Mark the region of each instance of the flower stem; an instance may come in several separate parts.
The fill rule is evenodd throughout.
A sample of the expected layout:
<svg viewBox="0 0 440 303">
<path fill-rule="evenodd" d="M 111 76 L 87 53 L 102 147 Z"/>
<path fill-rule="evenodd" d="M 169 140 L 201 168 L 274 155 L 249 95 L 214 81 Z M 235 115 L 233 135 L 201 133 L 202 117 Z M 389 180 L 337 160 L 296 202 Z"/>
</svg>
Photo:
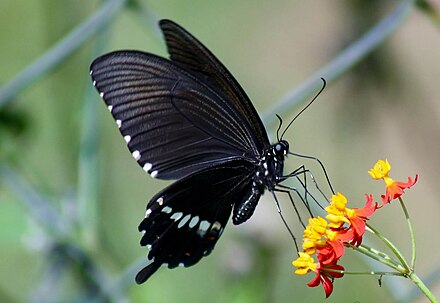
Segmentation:
<svg viewBox="0 0 440 303">
<path fill-rule="evenodd" d="M 377 271 L 368 271 L 360 272 L 362 271 L 356 272 L 352 271 L 338 270 L 327 268 L 324 270 L 327 272 L 334 272 L 346 275 L 367 275 L 384 276 L 388 275 L 389 276 L 398 276 L 402 277 L 405 275 L 400 272 Z"/>
<path fill-rule="evenodd" d="M 411 272 L 413 268 L 409 266 L 409 265 L 402 254 L 392 242 L 385 237 L 370 225 L 367 222 L 367 225 L 368 229 L 372 232 L 378 237 L 386 244 L 399 260 L 401 264 L 406 270 L 407 273 Z"/>
<path fill-rule="evenodd" d="M 414 271 L 414 268 L 416 260 L 416 244 L 415 235 L 412 223 L 407 209 L 405 204 L 404 203 L 402 198 L 400 197 L 399 196 L 399 201 L 405 215 L 406 220 L 408 225 L 408 228 L 410 233 L 412 245 L 412 250 L 411 267 Z"/>
<path fill-rule="evenodd" d="M 360 245 L 359 247 L 349 244 L 348 245 L 348 246 L 361 253 L 385 265 L 403 274 L 407 274 L 406 268 L 402 267 L 401 264 L 398 263 L 389 257 L 386 258 L 378 254 L 377 251 L 374 251 L 370 248 L 363 245 Z"/>
<path fill-rule="evenodd" d="M 408 278 L 412 280 L 423 293 L 430 301 L 431 302 L 435 303 L 439 303 L 438 299 L 434 296 L 434 295 L 429 289 L 423 282 L 416 274 L 415 272 L 411 272 L 408 276 Z"/>
</svg>

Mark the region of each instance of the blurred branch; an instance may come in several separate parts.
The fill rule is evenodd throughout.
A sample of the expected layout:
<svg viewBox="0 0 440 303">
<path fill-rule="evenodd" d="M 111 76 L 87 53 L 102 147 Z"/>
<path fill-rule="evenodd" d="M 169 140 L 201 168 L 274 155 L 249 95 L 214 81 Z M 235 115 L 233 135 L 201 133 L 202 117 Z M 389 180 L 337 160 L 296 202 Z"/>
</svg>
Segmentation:
<svg viewBox="0 0 440 303">
<path fill-rule="evenodd" d="M 83 99 L 82 110 L 82 120 L 81 122 L 82 128 L 80 136 L 78 166 L 78 186 L 77 193 L 78 197 L 77 201 L 78 205 L 78 219 L 83 239 L 89 246 L 94 247 L 96 243 L 97 232 L 99 184 L 99 170 L 98 147 L 99 142 L 98 137 L 99 132 L 98 105 L 100 105 L 92 96 L 95 92 L 90 84 L 88 85 Z"/>
<path fill-rule="evenodd" d="M 35 80 L 44 75 L 67 57 L 84 43 L 89 38 L 105 26 L 124 5 L 127 0 L 109 0 L 98 10 L 90 17 L 79 25 L 54 46 L 47 51 L 34 62 L 28 66 L 14 78 L 0 88 L 0 108 L 13 99 L 18 93 Z"/>
<path fill-rule="evenodd" d="M 263 115 L 263 121 L 268 125 L 277 121 L 275 114 L 288 112 L 308 98 L 317 92 L 322 85 L 321 77 L 325 78 L 328 83 L 333 82 L 373 51 L 402 24 L 406 19 L 409 14 L 414 8 L 415 0 L 402 0 L 393 11 L 359 39 L 350 45 L 326 65 L 311 76 L 301 84 L 290 91 L 273 106 Z"/>
<path fill-rule="evenodd" d="M 0 163 L 0 180 L 19 196 L 24 204 L 25 208 L 38 223 L 45 228 L 46 231 L 58 238 L 63 237 L 62 235 L 68 234 L 69 230 L 68 226 L 61 218 L 60 214 L 52 207 L 50 202 L 33 188 L 20 176 L 12 169 L 6 165 Z"/>
<path fill-rule="evenodd" d="M 417 8 L 428 16 L 434 24 L 440 28 L 440 3 L 428 0 L 417 0 L 416 2 Z"/>
<path fill-rule="evenodd" d="M 127 289 L 134 284 L 134 278 L 138 271 L 145 266 L 146 261 L 147 263 L 145 256 L 137 260 L 127 267 L 127 269 L 121 274 L 118 277 L 113 283 L 107 283 L 107 289 L 100 294 L 92 303 L 97 303 L 106 302 L 107 297 L 123 297 L 123 294 L 126 293 Z"/>
<path fill-rule="evenodd" d="M 61 255 L 69 259 L 79 266 L 94 285 L 99 289 L 99 293 L 107 302 L 110 297 L 112 302 L 118 302 L 122 294 L 108 291 L 107 286 L 110 280 L 109 276 L 101 270 L 93 256 L 79 245 L 77 245 L 73 235 L 73 231 L 65 222 L 60 214 L 53 208 L 48 200 L 34 189 L 12 169 L 6 165 L 0 164 L 0 181 L 7 186 L 20 197 L 27 211 L 29 211 L 31 217 L 35 219 L 44 229 L 49 237 L 51 244 L 49 248 L 49 252 L 57 251 Z M 54 261 L 51 257 L 48 261 Z M 93 296 L 98 295 L 94 292 Z"/>
<path fill-rule="evenodd" d="M 152 10 L 145 4 L 146 2 L 145 0 L 141 1 L 142 0 L 130 0 L 127 4 L 127 8 L 135 11 L 146 25 L 146 27 L 152 29 L 156 37 L 160 39 L 162 38 L 162 33 L 158 25 L 159 21 L 161 18 Z"/>
<path fill-rule="evenodd" d="M 95 100 L 97 96 L 96 91 L 92 85 L 89 77 L 86 78 L 87 83 L 82 102 L 81 117 L 82 117 L 81 124 L 82 127 L 79 140 L 78 177 L 77 201 L 78 209 L 78 221 L 82 238 L 86 242 L 88 246 L 93 247 L 96 245 L 98 225 L 99 189 L 99 158 L 98 160 L 100 124 L 99 122 L 98 107 L 101 104 Z M 95 51 L 93 53 L 94 57 L 101 53 L 109 38 L 109 31 L 102 31 L 102 34 L 97 35 Z"/>
</svg>

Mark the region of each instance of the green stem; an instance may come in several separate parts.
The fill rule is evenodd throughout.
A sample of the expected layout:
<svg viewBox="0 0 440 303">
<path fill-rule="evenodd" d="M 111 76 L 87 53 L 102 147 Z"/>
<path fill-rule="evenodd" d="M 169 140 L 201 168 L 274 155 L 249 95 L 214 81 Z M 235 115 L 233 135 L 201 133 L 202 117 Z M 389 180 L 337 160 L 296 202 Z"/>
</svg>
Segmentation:
<svg viewBox="0 0 440 303">
<path fill-rule="evenodd" d="M 385 276 L 398 276 L 402 277 L 405 275 L 400 272 L 390 272 L 386 271 L 380 272 L 374 271 L 358 272 L 354 272 L 342 270 L 338 270 L 327 268 L 324 270 L 327 272 L 334 272 L 346 275 L 366 275 Z"/>
<path fill-rule="evenodd" d="M 375 251 L 371 251 L 370 248 L 360 245 L 359 247 L 348 244 L 348 246 L 361 253 L 385 265 L 403 274 L 407 273 L 405 268 L 404 268 L 399 264 L 390 258 L 384 258 L 379 256 Z"/>
<path fill-rule="evenodd" d="M 431 302 L 435 303 L 439 303 L 438 299 L 434 296 L 434 295 L 429 289 L 423 282 L 415 273 L 416 272 L 411 272 L 408 276 L 408 278 L 412 280 L 416 285 L 430 301 Z"/>
<path fill-rule="evenodd" d="M 360 246 L 366 249 L 372 253 L 380 257 L 381 258 L 386 260 L 392 263 L 396 266 L 398 266 L 401 268 L 403 268 L 401 264 L 397 261 L 393 259 L 387 254 L 383 252 L 379 251 L 376 249 L 371 247 L 364 244 L 363 244 Z"/>
<path fill-rule="evenodd" d="M 22 90 L 36 79 L 42 76 L 61 62 L 83 44 L 85 41 L 96 33 L 110 21 L 113 17 L 125 4 L 126 0 L 109 0 L 97 11 L 89 18 L 79 25 L 54 46 L 47 51 L 33 63 L 29 65 L 14 78 L 5 84 L 0 89 L 0 108 L 9 102 Z"/>
<path fill-rule="evenodd" d="M 367 223 L 367 227 L 380 239 L 386 244 L 399 260 L 401 264 L 406 270 L 407 274 L 408 273 L 412 271 L 412 269 L 407 262 L 402 254 L 394 244 L 389 240 L 385 237 L 379 232 L 372 227 Z"/>
<path fill-rule="evenodd" d="M 325 66 L 311 76 L 300 85 L 289 92 L 263 115 L 263 121 L 270 124 L 276 121 L 275 114 L 288 112 L 293 108 L 317 92 L 322 85 L 321 77 L 325 78 L 328 83 L 333 82 L 374 50 L 404 22 L 414 6 L 416 0 L 402 0 L 399 4 L 393 11 L 359 39 L 350 45 Z"/>
<path fill-rule="evenodd" d="M 412 223 L 410 219 L 409 213 L 401 197 L 399 197 L 399 201 L 405 215 L 406 220 L 408 225 L 408 228 L 410 233 L 412 245 L 412 249 L 411 268 L 414 270 L 416 259 L 416 242 L 415 235 Z"/>
</svg>

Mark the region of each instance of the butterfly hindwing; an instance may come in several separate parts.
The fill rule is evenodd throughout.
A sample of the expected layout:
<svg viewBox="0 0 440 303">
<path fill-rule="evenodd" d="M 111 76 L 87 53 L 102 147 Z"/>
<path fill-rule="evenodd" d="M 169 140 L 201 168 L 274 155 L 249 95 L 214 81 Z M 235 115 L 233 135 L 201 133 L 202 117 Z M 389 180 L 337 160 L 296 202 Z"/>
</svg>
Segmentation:
<svg viewBox="0 0 440 303">
<path fill-rule="evenodd" d="M 133 156 L 144 169 L 154 177 L 165 179 L 177 179 L 191 173 L 242 155 L 254 156 L 260 152 L 255 144 L 251 128 L 246 119 L 228 99 L 209 85 L 170 61 L 154 55 L 137 51 L 117 51 L 97 58 L 91 65 L 91 75 L 95 86 L 106 103 L 116 122 Z"/>
<path fill-rule="evenodd" d="M 139 226 L 139 230 L 145 233 L 141 240 L 141 245 L 149 247 L 150 251 L 147 257 L 153 262 L 138 274 L 136 281 L 141 284 L 158 269 L 161 264 L 167 264 L 170 269 L 179 266 L 188 267 L 198 262 L 202 257 L 207 255 L 211 252 L 222 233 L 229 219 L 234 204 L 246 199 L 253 194 L 250 182 L 253 164 L 242 160 L 235 160 L 193 174 L 172 184 L 153 197 L 147 206 L 146 217 Z"/>
</svg>

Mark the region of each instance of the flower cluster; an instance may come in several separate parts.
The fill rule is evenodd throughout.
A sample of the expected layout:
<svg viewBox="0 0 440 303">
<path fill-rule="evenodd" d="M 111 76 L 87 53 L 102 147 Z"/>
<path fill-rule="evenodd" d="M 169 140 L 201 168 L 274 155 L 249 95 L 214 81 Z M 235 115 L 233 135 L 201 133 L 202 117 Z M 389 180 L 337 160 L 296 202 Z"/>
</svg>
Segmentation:
<svg viewBox="0 0 440 303">
<path fill-rule="evenodd" d="M 376 210 L 387 204 L 392 200 L 398 198 L 404 193 L 404 189 L 409 188 L 417 182 L 417 174 L 414 181 L 409 177 L 407 183 L 395 181 L 388 176 L 391 167 L 388 161 L 379 160 L 369 174 L 376 180 L 381 179 L 385 181 L 386 187 L 386 194 L 382 196 L 382 204 L 379 206 L 374 200 L 372 195 L 366 195 L 366 202 L 363 208 L 347 208 L 347 198 L 341 193 L 334 194 L 330 200 L 330 205 L 325 208 L 326 214 L 325 218 L 319 217 L 310 218 L 303 235 L 303 242 L 302 247 L 304 251 L 299 253 L 299 258 L 291 263 L 298 269 L 294 273 L 302 275 L 312 272 L 316 274 L 315 278 L 307 284 L 310 287 L 315 287 L 322 284 L 327 298 L 333 291 L 333 279 L 343 277 L 345 268 L 337 263 L 344 254 L 346 246 L 360 246 L 366 229 L 366 221 L 374 214 Z M 317 263 L 311 255 L 316 255 Z"/>
<path fill-rule="evenodd" d="M 399 198 L 403 194 L 405 189 L 412 187 L 417 181 L 419 175 L 416 175 L 413 181 L 409 176 L 407 182 L 402 182 L 396 181 L 389 177 L 388 174 L 391 170 L 391 166 L 387 160 L 379 160 L 370 171 L 367 171 L 373 179 L 378 180 L 382 179 L 386 185 L 386 194 L 381 196 L 383 203 L 378 207 L 382 207 L 387 204 L 392 200 Z"/>
</svg>

